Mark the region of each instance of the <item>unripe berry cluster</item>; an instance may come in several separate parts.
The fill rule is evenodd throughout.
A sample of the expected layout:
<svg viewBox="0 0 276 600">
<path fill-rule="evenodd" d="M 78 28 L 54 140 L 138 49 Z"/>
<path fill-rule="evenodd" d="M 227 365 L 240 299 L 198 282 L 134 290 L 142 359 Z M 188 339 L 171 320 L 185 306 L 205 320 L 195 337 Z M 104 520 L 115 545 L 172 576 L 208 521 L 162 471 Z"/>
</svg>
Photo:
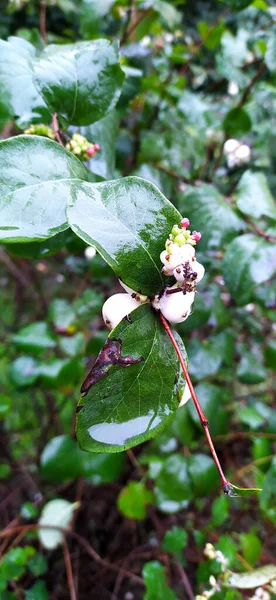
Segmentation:
<svg viewBox="0 0 276 600">
<path fill-rule="evenodd" d="M 87 160 L 92 157 L 96 155 L 100 148 L 99 144 L 95 143 L 94 144 L 88 141 L 85 137 L 78 133 L 74 133 L 71 139 L 66 143 L 66 149 L 70 151 L 81 160 Z"/>
<path fill-rule="evenodd" d="M 51 128 L 44 124 L 32 124 L 34 125 L 30 125 L 30 127 L 24 131 L 25 134 L 32 135 L 39 135 L 45 137 L 47 137 L 53 140 L 55 139 L 55 134 L 52 128 Z"/>
</svg>

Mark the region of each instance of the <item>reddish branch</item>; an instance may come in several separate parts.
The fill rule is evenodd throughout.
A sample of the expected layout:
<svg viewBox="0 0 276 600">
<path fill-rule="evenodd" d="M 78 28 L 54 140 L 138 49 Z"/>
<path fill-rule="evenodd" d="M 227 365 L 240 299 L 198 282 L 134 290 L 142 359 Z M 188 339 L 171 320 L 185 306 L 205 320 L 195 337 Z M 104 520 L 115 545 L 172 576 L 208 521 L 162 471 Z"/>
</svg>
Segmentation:
<svg viewBox="0 0 276 600">
<path fill-rule="evenodd" d="M 71 560 L 70 554 L 67 542 L 65 537 L 64 536 L 63 543 L 64 560 L 65 564 L 67 577 L 68 587 L 70 595 L 70 600 L 77 600 L 75 589 L 73 574 Z"/>
<path fill-rule="evenodd" d="M 208 420 L 204 414 L 196 394 L 192 383 L 185 363 L 184 358 L 178 345 L 170 328 L 168 323 L 164 317 L 161 312 L 159 313 L 161 321 L 168 335 L 177 354 L 187 383 L 195 406 L 205 433 L 212 456 L 218 470 L 223 488 L 223 491 L 227 494 L 229 491 L 229 483 L 223 472 L 221 465 L 214 447 L 212 439 L 209 430 Z"/>
<path fill-rule="evenodd" d="M 55 134 L 55 137 L 58 143 L 63 146 L 63 144 L 60 133 L 58 121 L 58 114 L 56 113 L 55 112 L 52 116 L 52 127 Z"/>
<path fill-rule="evenodd" d="M 46 23 L 46 0 L 42 0 L 40 3 L 39 21 L 40 33 L 43 40 L 46 45 L 47 43 Z"/>
</svg>

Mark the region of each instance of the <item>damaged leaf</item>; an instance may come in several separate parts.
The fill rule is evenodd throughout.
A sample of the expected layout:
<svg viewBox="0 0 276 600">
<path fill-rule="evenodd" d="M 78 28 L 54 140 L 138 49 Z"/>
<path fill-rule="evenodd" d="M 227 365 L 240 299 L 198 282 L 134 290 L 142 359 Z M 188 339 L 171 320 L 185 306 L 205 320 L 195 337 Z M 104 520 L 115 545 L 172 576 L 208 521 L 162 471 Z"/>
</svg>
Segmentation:
<svg viewBox="0 0 276 600">
<path fill-rule="evenodd" d="M 93 368 L 82 386 L 82 391 L 87 394 L 79 401 L 76 432 L 79 445 L 84 450 L 94 452 L 118 452 L 136 445 L 151 438 L 164 429 L 177 408 L 183 392 L 184 382 L 176 355 L 158 317 L 148 304 L 140 306 L 131 313 L 131 321 L 123 319 L 111 333 Z M 180 337 L 177 342 L 183 346 Z"/>
</svg>

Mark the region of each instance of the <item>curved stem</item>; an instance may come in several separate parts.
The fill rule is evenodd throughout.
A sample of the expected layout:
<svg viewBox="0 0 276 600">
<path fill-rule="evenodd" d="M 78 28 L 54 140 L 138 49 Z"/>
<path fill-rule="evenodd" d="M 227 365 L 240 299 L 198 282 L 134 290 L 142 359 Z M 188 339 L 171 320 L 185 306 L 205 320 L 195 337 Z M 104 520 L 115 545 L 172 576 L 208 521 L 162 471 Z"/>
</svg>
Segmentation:
<svg viewBox="0 0 276 600">
<path fill-rule="evenodd" d="M 184 358 L 167 321 L 160 311 L 159 316 L 164 328 L 168 335 L 177 354 L 188 386 L 196 409 L 206 436 L 209 447 L 214 461 L 218 470 L 223 488 L 223 490 L 227 495 L 229 491 L 229 482 L 225 476 L 213 444 L 209 429 L 208 421 L 202 409 L 199 401 L 196 394 L 192 383 L 185 363 Z"/>
</svg>

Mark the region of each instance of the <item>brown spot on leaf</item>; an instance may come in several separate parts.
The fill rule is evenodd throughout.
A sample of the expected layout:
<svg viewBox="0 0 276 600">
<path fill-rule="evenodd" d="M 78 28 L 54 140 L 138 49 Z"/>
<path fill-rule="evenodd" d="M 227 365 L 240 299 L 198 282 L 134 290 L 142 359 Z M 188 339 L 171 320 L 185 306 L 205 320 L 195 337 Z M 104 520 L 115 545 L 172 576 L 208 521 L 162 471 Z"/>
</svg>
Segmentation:
<svg viewBox="0 0 276 600">
<path fill-rule="evenodd" d="M 131 366 L 131 365 L 139 363 L 144 360 L 142 357 L 135 359 L 130 355 L 124 357 L 121 356 L 122 346 L 122 340 L 113 340 L 108 338 L 98 356 L 92 368 L 81 387 L 81 394 L 85 395 L 93 385 L 108 374 L 112 366 L 118 366 L 124 368 Z"/>
</svg>

